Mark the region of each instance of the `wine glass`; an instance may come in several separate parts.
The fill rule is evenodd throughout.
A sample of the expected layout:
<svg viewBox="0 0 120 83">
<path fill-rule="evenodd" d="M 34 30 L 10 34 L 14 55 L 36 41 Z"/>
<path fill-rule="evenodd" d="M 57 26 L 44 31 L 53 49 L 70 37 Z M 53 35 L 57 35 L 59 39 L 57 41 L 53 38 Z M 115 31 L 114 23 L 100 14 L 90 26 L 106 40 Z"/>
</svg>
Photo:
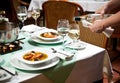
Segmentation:
<svg viewBox="0 0 120 83">
<path fill-rule="evenodd" d="M 40 15 L 40 9 L 32 9 L 31 11 L 31 15 L 35 20 L 35 25 L 37 25 L 37 20 Z"/>
<path fill-rule="evenodd" d="M 70 26 L 70 31 L 69 29 L 68 35 L 72 40 L 72 42 L 69 42 L 66 47 L 68 47 L 74 50 L 76 50 L 82 48 L 82 47 L 80 46 L 84 44 L 80 44 L 82 43 L 78 40 L 80 36 L 80 31 L 79 24 L 75 23 L 72 23 Z M 74 51 L 73 53 L 75 53 Z"/>
<path fill-rule="evenodd" d="M 0 17 L 5 17 L 6 12 L 4 10 L 0 10 Z"/>
<path fill-rule="evenodd" d="M 24 22 L 27 18 L 27 8 L 24 6 L 18 6 L 17 9 L 17 16 L 18 18 L 22 23 L 24 27 Z"/>
<path fill-rule="evenodd" d="M 80 32 L 79 25 L 75 23 L 72 23 L 70 26 L 70 31 L 69 29 L 68 36 L 74 41 L 72 42 L 73 44 L 77 43 L 80 35 Z"/>
<path fill-rule="evenodd" d="M 63 40 L 63 49 L 64 47 L 65 40 L 64 39 L 67 34 L 68 34 L 69 28 L 69 21 L 66 19 L 59 19 L 58 22 L 57 26 L 57 30 L 59 35 L 62 36 Z"/>
</svg>

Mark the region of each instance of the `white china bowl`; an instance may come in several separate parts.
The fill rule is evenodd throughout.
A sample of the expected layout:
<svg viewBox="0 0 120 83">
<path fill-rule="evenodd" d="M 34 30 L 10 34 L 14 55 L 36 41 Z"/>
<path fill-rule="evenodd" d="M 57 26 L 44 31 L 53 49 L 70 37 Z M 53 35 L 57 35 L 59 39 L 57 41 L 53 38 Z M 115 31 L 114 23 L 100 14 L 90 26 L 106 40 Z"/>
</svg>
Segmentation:
<svg viewBox="0 0 120 83">
<path fill-rule="evenodd" d="M 33 65 L 43 63 L 48 61 L 54 58 L 56 56 L 52 55 L 53 54 L 49 51 L 51 50 L 45 50 L 40 48 L 37 48 L 29 50 L 19 53 L 15 54 L 16 58 L 20 61 L 27 64 Z M 37 61 L 32 61 L 26 60 L 22 57 L 27 53 L 32 51 L 39 52 L 41 52 L 47 54 L 48 56 L 46 59 Z M 19 54 L 19 55 L 18 56 L 18 54 Z"/>
<path fill-rule="evenodd" d="M 59 35 L 53 38 L 49 38 L 41 36 L 43 34 L 48 32 L 52 32 L 56 34 L 57 34 L 59 33 L 55 30 L 51 29 L 47 29 L 47 30 L 38 31 L 36 34 L 37 37 L 43 40 L 47 41 L 51 41 L 59 39 L 61 37 Z"/>
</svg>

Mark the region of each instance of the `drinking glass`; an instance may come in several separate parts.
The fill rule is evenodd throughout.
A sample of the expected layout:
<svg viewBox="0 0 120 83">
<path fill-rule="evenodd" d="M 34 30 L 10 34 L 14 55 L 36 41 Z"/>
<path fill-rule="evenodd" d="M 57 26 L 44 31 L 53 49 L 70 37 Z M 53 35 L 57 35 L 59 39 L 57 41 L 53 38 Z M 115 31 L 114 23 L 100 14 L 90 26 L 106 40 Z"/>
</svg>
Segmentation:
<svg viewBox="0 0 120 83">
<path fill-rule="evenodd" d="M 72 23 L 70 26 L 70 31 L 69 29 L 68 36 L 74 41 L 70 44 L 76 44 L 78 41 L 80 34 L 80 32 L 79 25 L 75 23 Z"/>
<path fill-rule="evenodd" d="M 69 21 L 66 19 L 59 19 L 58 22 L 57 26 L 57 30 L 59 35 L 62 36 L 63 40 L 63 49 L 64 47 L 65 40 L 64 39 L 67 34 L 68 34 L 69 28 Z"/>
<path fill-rule="evenodd" d="M 40 15 L 40 9 L 32 9 L 31 11 L 31 15 L 35 20 L 35 25 L 37 25 L 37 20 Z"/>
<path fill-rule="evenodd" d="M 0 10 L 0 17 L 5 17 L 6 12 L 4 10 Z"/>
<path fill-rule="evenodd" d="M 27 8 L 24 6 L 18 6 L 17 9 L 17 16 L 18 18 L 22 23 L 24 27 L 24 22 L 27 18 Z"/>
</svg>

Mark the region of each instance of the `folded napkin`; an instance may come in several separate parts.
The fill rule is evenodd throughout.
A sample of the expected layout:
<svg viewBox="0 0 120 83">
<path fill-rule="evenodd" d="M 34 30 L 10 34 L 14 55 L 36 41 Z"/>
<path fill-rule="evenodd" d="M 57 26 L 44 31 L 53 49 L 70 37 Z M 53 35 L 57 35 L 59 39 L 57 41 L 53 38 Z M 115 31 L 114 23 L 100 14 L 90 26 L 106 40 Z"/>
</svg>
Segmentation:
<svg viewBox="0 0 120 83">
<path fill-rule="evenodd" d="M 68 52 L 61 50 L 57 48 L 51 48 L 53 54 L 54 52 L 55 56 L 56 56 L 63 60 L 71 60 L 72 59 L 74 55 Z"/>
<path fill-rule="evenodd" d="M 110 27 L 106 28 L 103 32 L 108 38 L 111 36 L 114 30 L 115 29 L 113 29 Z M 92 25 L 92 23 L 88 22 L 88 21 L 84 19 L 83 18 L 82 23 L 84 27 L 89 27 L 87 26 Z"/>
<path fill-rule="evenodd" d="M 30 32 L 30 33 L 44 29 L 46 28 L 44 27 L 40 27 L 33 24 L 29 25 L 27 25 L 22 27 L 21 31 L 26 32 Z"/>
</svg>

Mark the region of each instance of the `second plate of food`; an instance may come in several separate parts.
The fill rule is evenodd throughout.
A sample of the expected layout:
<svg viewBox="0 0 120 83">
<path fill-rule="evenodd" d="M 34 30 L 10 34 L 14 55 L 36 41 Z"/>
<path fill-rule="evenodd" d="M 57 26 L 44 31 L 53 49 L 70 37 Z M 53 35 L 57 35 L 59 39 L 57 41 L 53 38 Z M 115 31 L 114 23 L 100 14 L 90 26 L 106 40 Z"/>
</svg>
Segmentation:
<svg viewBox="0 0 120 83">
<path fill-rule="evenodd" d="M 52 29 L 46 29 L 48 30 L 44 30 L 36 32 L 36 36 L 41 39 L 47 41 L 51 41 L 59 39 L 60 37 L 57 32 L 56 30 Z"/>
<path fill-rule="evenodd" d="M 34 48 L 36 49 L 33 49 L 25 51 L 15 54 L 16 58 L 22 62 L 28 64 L 34 64 L 32 65 L 37 64 L 38 64 L 49 61 L 49 60 L 54 58 L 55 57 L 57 56 L 53 56 L 51 52 L 50 51 L 50 50 L 38 48 Z M 19 55 L 18 56 L 18 54 L 19 54 Z"/>
</svg>

